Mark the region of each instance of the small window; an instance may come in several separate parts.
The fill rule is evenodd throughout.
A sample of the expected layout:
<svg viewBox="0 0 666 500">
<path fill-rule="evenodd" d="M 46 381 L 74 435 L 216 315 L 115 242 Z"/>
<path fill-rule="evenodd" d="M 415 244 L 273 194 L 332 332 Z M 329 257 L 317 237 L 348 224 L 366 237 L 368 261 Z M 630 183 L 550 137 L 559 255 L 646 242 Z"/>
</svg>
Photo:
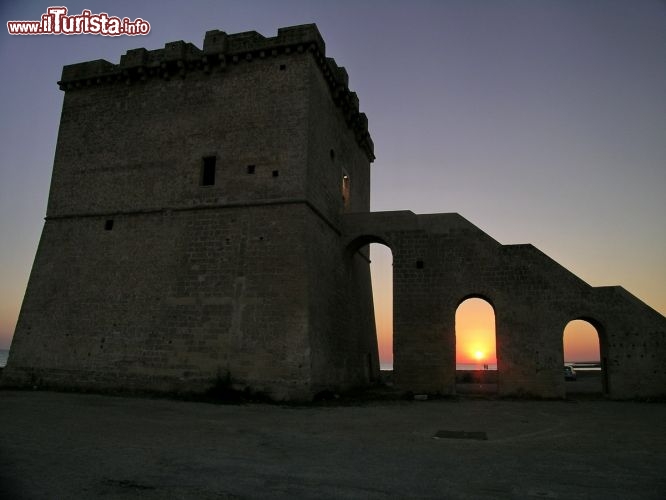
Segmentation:
<svg viewBox="0 0 666 500">
<path fill-rule="evenodd" d="M 331 148 L 329 152 L 330 158 L 333 162 L 335 159 L 335 151 L 332 149 Z"/>
<path fill-rule="evenodd" d="M 216 156 L 203 157 L 202 168 L 201 181 L 201 185 L 206 186 L 215 185 Z"/>
<path fill-rule="evenodd" d="M 286 69 L 286 65 L 284 64 L 280 64 L 279 69 L 281 71 L 287 70 Z"/>
<path fill-rule="evenodd" d="M 256 169 L 255 165 L 247 165 L 247 174 L 254 174 Z"/>
<path fill-rule="evenodd" d="M 279 175 L 279 171 L 277 170 L 273 170 L 272 172 L 272 176 L 274 177 L 278 177 Z"/>
<path fill-rule="evenodd" d="M 114 220 L 110 219 L 105 221 L 104 229 L 108 231 L 113 230 Z"/>
<path fill-rule="evenodd" d="M 423 269 L 424 267 L 424 261 L 419 259 L 419 260 L 416 261 L 416 268 L 419 269 Z"/>
<path fill-rule="evenodd" d="M 351 183 L 350 178 L 346 171 L 343 170 L 342 179 L 341 190 L 344 210 L 348 210 L 350 207 L 351 187 Z"/>
</svg>

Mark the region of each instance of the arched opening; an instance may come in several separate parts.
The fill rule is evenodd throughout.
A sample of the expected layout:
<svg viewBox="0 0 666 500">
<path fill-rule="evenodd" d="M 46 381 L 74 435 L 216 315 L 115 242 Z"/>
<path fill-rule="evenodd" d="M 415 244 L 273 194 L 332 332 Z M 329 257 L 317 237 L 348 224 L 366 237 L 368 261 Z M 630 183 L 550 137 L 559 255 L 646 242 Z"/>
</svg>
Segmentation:
<svg viewBox="0 0 666 500">
<path fill-rule="evenodd" d="M 592 322 L 582 319 L 576 319 L 567 324 L 563 333 L 563 348 L 565 388 L 567 394 L 602 394 L 607 392 L 606 375 L 604 368 L 604 362 L 601 353 L 599 329 Z"/>
<path fill-rule="evenodd" d="M 495 324 L 495 314 L 492 305 L 481 297 L 470 297 L 460 303 L 456 311 L 455 320 L 456 342 L 456 392 L 461 393 L 497 393 L 498 381 Z"/>
<path fill-rule="evenodd" d="M 393 367 L 393 259 L 391 250 L 387 245 L 373 242 L 370 246 L 370 263 L 376 334 L 379 354 L 380 369 L 384 371 L 392 371 Z"/>
</svg>

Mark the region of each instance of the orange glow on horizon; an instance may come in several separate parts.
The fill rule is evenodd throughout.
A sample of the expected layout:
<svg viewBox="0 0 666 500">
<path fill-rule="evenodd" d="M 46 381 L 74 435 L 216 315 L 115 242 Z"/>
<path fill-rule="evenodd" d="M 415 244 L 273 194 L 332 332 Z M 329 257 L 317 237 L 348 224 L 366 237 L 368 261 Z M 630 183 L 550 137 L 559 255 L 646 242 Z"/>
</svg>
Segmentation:
<svg viewBox="0 0 666 500">
<path fill-rule="evenodd" d="M 455 326 L 456 330 L 456 364 L 496 364 L 495 317 L 492 306 L 483 299 L 473 298 L 465 301 L 459 306 L 456 312 Z"/>
<path fill-rule="evenodd" d="M 600 349 L 598 332 L 593 325 L 586 321 L 582 320 L 573 320 L 567 324 L 564 330 L 563 337 L 564 362 L 596 362 L 600 361 Z"/>
<path fill-rule="evenodd" d="M 371 273 L 375 319 L 380 364 L 384 366 L 392 366 L 393 362 L 393 283 L 392 254 L 389 248 L 380 244 L 370 244 Z"/>
</svg>

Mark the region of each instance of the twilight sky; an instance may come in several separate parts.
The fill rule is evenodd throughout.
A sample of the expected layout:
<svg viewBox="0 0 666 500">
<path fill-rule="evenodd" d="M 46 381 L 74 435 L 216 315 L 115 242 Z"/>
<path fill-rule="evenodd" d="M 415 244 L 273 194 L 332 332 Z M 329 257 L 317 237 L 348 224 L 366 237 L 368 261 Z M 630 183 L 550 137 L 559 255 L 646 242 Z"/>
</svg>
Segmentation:
<svg viewBox="0 0 666 500">
<path fill-rule="evenodd" d="M 69 36 L 10 36 L 5 29 L 7 20 L 38 20 L 53 2 L 6 0 L 0 4 L 3 32 L 0 36 L 0 255 L 0 349 L 9 346 L 43 224 L 63 93 L 56 87 L 63 65 L 101 58 L 117 63 L 126 50 L 139 47 L 158 49 L 168 41 L 185 40 L 201 47 L 206 30 L 220 29 L 230 33 L 253 30 L 274 37 L 279 27 L 316 22 L 325 40 L 328 55 L 349 71 L 351 89 L 358 93 L 361 108 L 368 116 L 377 158 L 372 168 L 372 210 L 409 209 L 417 213 L 458 212 L 502 243 L 532 243 L 593 286 L 619 284 L 666 315 L 666 2 L 658 0 L 289 0 L 95 1 L 64 1 L 72 14 L 84 10 L 151 22 L 151 34 L 137 37 Z"/>
</svg>

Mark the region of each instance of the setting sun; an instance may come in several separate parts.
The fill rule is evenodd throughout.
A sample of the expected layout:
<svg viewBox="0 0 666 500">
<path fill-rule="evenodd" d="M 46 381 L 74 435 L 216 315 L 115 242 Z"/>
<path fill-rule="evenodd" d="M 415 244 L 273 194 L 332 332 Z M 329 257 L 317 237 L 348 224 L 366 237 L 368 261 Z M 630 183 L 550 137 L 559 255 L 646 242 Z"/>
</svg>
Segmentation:
<svg viewBox="0 0 666 500">
<path fill-rule="evenodd" d="M 484 357 L 484 353 L 481 351 L 475 351 L 474 356 L 475 359 L 479 361 L 481 361 Z"/>
</svg>

